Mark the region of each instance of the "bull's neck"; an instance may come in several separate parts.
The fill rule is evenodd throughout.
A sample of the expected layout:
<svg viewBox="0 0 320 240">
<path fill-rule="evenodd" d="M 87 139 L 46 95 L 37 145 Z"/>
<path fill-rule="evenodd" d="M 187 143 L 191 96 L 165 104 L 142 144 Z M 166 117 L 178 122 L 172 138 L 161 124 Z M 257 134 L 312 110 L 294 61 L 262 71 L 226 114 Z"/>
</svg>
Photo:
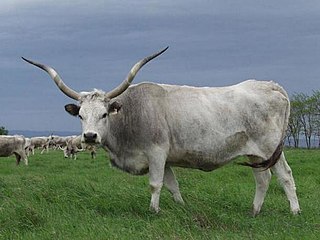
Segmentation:
<svg viewBox="0 0 320 240">
<path fill-rule="evenodd" d="M 104 149 L 113 154 L 117 154 L 119 149 L 118 150 L 119 146 L 117 145 L 117 141 L 113 134 L 111 128 L 110 130 L 109 125 L 107 131 L 107 132 L 105 136 L 103 136 L 102 141 L 102 145 L 104 148 Z"/>
</svg>

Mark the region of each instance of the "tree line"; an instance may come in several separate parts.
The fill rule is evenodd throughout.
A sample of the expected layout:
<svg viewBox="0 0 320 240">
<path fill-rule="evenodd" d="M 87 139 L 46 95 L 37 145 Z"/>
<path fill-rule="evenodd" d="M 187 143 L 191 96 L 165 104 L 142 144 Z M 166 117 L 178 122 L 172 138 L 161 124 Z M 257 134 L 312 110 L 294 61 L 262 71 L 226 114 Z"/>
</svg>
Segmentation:
<svg viewBox="0 0 320 240">
<path fill-rule="evenodd" d="M 308 95 L 303 93 L 297 93 L 292 95 L 290 100 L 291 104 L 291 111 L 287 133 L 287 142 L 289 146 L 297 147 L 301 147 L 301 140 L 304 139 L 305 145 L 309 150 L 313 146 L 320 147 L 320 91 L 314 91 L 312 95 Z"/>
<path fill-rule="evenodd" d="M 8 133 L 8 131 L 5 127 L 1 126 L 0 129 L 0 135 L 7 135 Z"/>
</svg>

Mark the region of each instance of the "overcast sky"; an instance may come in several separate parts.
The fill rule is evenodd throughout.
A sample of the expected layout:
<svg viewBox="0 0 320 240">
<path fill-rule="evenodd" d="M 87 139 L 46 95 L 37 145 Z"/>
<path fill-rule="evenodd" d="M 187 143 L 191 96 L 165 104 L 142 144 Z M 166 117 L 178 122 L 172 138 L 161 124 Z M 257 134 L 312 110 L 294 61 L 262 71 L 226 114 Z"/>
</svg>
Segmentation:
<svg viewBox="0 0 320 240">
<path fill-rule="evenodd" d="M 296 92 L 311 94 L 313 90 L 320 90 L 320 0 L 314 0 L 262 0 L 158 0 L 123 1 L 119 0 L 103 1 L 73 0 L 0 0 L 0 77 L 1 81 L 0 94 L 0 125 L 10 130 L 44 130 L 55 131 L 62 130 L 81 131 L 80 120 L 64 112 L 64 104 L 75 102 L 62 94 L 45 72 L 22 61 L 21 56 L 52 66 L 57 70 L 67 85 L 78 91 L 88 91 L 96 88 L 108 91 L 115 87 L 123 80 L 134 63 L 143 58 L 169 45 L 167 52 L 144 67 L 135 78 L 134 82 L 150 81 L 160 83 L 200 86 L 221 86 L 235 84 L 247 79 L 273 80 L 281 84 L 291 95 Z"/>
</svg>

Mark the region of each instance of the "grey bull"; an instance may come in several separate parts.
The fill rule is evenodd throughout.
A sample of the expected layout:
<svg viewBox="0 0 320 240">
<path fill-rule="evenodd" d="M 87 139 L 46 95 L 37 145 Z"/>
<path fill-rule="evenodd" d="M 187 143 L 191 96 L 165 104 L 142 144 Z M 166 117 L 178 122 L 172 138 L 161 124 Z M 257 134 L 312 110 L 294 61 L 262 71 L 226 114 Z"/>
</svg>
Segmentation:
<svg viewBox="0 0 320 240">
<path fill-rule="evenodd" d="M 15 136 L 0 136 L 0 157 L 8 157 L 14 154 L 16 158 L 16 163 L 18 166 L 21 160 L 22 158 L 26 164 L 24 165 L 28 165 L 28 161 L 25 150 L 26 142 L 25 138 L 22 136 L 13 135 Z"/>
<path fill-rule="evenodd" d="M 140 68 L 148 62 L 163 53 L 168 48 L 143 59 L 134 65 L 125 80 L 116 88 L 109 92 L 97 90 L 89 92 L 77 92 L 65 85 L 58 73 L 51 67 L 25 59 L 24 60 L 46 71 L 64 94 L 78 101 L 80 105 L 70 104 L 65 106 L 66 111 L 75 116 L 79 116 L 82 124 L 82 141 L 88 144 L 100 144 L 109 152 L 112 165 L 132 174 L 144 174 L 149 173 L 149 182 L 151 189 L 151 198 L 150 209 L 156 212 L 160 210 L 159 205 L 160 191 L 164 184 L 172 194 L 175 201 L 183 203 L 178 183 L 171 167 L 181 167 L 198 169 L 209 172 L 230 162 L 238 156 L 247 156 L 249 160 L 245 165 L 252 167 L 256 183 L 256 191 L 253 203 L 253 215 L 259 214 L 271 177 L 271 169 L 278 178 L 284 189 L 290 204 L 292 214 L 298 214 L 300 210 L 294 181 L 291 170 L 285 158 L 282 148 L 289 117 L 290 103 L 287 94 L 282 87 L 271 81 L 264 81 L 248 80 L 236 85 L 218 88 L 210 87 L 198 87 L 167 85 L 154 83 L 143 83 L 129 86 Z"/>
</svg>

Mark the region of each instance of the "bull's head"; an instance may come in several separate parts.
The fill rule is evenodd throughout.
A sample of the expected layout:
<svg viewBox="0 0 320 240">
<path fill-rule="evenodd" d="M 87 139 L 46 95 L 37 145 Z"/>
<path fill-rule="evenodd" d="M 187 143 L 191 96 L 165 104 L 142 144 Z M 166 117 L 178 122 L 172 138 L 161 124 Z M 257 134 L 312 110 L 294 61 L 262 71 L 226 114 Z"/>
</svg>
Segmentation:
<svg viewBox="0 0 320 240">
<path fill-rule="evenodd" d="M 83 130 L 82 137 L 82 142 L 90 144 L 99 144 L 104 137 L 106 124 L 108 124 L 108 118 L 112 115 L 117 113 L 121 108 L 121 103 L 111 100 L 123 93 L 130 85 L 137 73 L 144 65 L 164 52 L 169 48 L 167 46 L 166 48 L 137 62 L 132 68 L 124 81 L 117 87 L 109 92 L 104 92 L 99 90 L 95 90 L 91 92 L 77 92 L 67 86 L 56 71 L 50 67 L 27 59 L 22 57 L 22 59 L 42 69 L 47 72 L 61 91 L 69 97 L 78 101 L 80 105 L 70 104 L 66 105 L 65 108 L 67 112 L 74 116 L 78 116 L 81 120 Z"/>
</svg>

